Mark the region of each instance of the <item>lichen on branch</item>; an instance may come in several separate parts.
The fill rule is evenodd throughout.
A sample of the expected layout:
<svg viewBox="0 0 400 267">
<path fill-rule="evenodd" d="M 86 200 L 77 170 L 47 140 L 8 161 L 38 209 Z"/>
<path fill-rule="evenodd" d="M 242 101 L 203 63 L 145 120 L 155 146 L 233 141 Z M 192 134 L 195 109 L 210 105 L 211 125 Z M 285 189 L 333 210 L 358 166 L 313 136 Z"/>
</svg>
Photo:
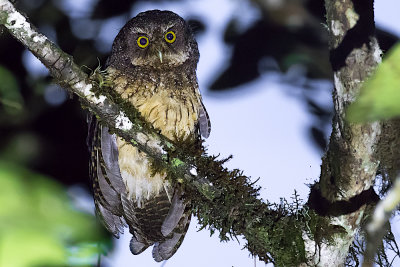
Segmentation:
<svg viewBox="0 0 400 267">
<path fill-rule="evenodd" d="M 182 140 L 174 143 L 161 135 L 141 118 L 140 114 L 131 105 L 127 105 L 119 96 L 113 93 L 107 80 L 99 71 L 93 73 L 90 77 L 78 66 L 74 62 L 72 57 L 64 52 L 58 47 L 35 29 L 14 7 L 8 0 L 0 0 L 0 21 L 14 37 L 30 50 L 49 70 L 57 83 L 78 96 L 83 106 L 88 109 L 105 125 L 109 127 L 110 131 L 117 134 L 147 154 L 153 167 L 154 171 L 161 170 L 167 173 L 167 177 L 176 183 L 180 183 L 185 187 L 186 197 L 191 200 L 193 210 L 203 227 L 208 227 L 211 232 L 219 231 L 221 240 L 227 240 L 242 234 L 247 240 L 247 247 L 252 254 L 256 255 L 267 262 L 275 262 L 282 265 L 304 262 L 305 254 L 302 235 L 309 227 L 305 226 L 310 219 L 301 212 L 302 206 L 298 203 L 293 205 L 294 209 L 288 212 L 288 206 L 272 205 L 259 199 L 259 190 L 241 170 L 228 171 L 223 165 L 229 159 L 219 159 L 214 156 L 208 156 L 201 140 Z M 286 249 L 282 249 L 281 244 L 288 245 Z M 289 224 L 291 231 L 284 230 Z"/>
</svg>

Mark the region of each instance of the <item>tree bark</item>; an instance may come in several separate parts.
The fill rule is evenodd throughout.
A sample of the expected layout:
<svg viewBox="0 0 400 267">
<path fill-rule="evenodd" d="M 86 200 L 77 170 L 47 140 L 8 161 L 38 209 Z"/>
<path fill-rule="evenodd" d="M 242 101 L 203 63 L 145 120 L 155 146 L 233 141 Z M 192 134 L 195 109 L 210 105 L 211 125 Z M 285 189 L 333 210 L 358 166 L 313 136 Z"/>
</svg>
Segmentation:
<svg viewBox="0 0 400 267">
<path fill-rule="evenodd" d="M 315 240 L 307 240 L 308 255 L 311 260 L 310 265 L 325 266 L 343 266 L 354 237 L 359 228 L 369 197 L 373 195 L 372 188 L 379 162 L 375 152 L 381 133 L 381 122 L 376 122 L 362 125 L 347 122 L 345 118 L 346 109 L 355 99 L 363 82 L 370 76 L 381 61 L 381 51 L 374 35 L 374 17 L 372 0 L 325 0 L 327 23 L 329 38 L 330 59 L 334 73 L 334 88 L 333 97 L 335 113 L 333 120 L 333 128 L 328 149 L 323 158 L 320 181 L 313 188 L 313 193 L 326 202 L 325 206 L 320 203 L 309 203 L 322 215 L 328 216 L 331 225 L 344 229 L 344 234 L 336 235 L 332 243 L 315 244 Z M 336 205 L 342 203 L 346 205 Z"/>
</svg>

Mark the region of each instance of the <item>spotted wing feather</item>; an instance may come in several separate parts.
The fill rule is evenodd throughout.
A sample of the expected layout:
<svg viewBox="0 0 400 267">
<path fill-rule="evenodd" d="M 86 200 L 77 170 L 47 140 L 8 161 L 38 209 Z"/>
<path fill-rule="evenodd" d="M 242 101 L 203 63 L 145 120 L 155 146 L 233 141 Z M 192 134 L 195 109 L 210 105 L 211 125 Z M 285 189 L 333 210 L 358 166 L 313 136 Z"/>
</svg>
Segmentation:
<svg viewBox="0 0 400 267">
<path fill-rule="evenodd" d="M 104 134 L 105 130 L 98 122 L 94 116 L 93 116 L 88 119 L 88 136 L 87 140 L 89 151 L 91 155 L 90 160 L 89 174 L 91 178 L 94 196 L 95 206 L 97 216 L 100 218 L 104 225 L 117 239 L 122 232 L 125 225 L 123 217 L 123 211 L 121 201 L 121 192 L 125 191 L 120 189 L 123 185 L 122 179 L 119 173 L 118 160 L 116 165 L 111 158 L 116 156 L 119 151 L 115 151 L 116 145 L 112 143 L 116 140 L 107 132 L 108 136 Z M 104 149 L 102 152 L 102 145 L 104 145 Z"/>
</svg>

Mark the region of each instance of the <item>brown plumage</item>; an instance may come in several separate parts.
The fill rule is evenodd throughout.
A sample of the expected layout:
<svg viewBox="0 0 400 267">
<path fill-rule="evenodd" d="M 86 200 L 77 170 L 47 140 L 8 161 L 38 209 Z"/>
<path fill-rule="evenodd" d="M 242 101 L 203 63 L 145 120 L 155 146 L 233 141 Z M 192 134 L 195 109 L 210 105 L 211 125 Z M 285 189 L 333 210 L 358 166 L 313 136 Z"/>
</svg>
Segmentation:
<svg viewBox="0 0 400 267">
<path fill-rule="evenodd" d="M 121 30 L 114 41 L 111 54 L 107 63 L 107 77 L 112 81 L 114 90 L 138 109 L 143 117 L 169 139 L 196 137 L 200 134 L 204 137 L 208 137 L 210 130 L 210 123 L 198 89 L 196 70 L 199 54 L 196 42 L 186 22 L 180 16 L 168 11 L 153 10 L 141 13 L 129 21 Z M 123 231 L 124 226 L 128 226 L 132 237 L 130 247 L 133 254 L 138 254 L 153 244 L 153 256 L 156 261 L 166 260 L 174 254 L 182 242 L 190 222 L 190 205 L 184 198 L 184 193 L 179 186 L 173 186 L 166 180 L 164 173 L 151 174 L 148 160 L 145 154 L 119 137 L 111 134 L 92 117 L 89 121 L 88 145 L 91 154 L 90 173 L 92 179 L 96 211 L 108 230 L 118 237 Z"/>
</svg>

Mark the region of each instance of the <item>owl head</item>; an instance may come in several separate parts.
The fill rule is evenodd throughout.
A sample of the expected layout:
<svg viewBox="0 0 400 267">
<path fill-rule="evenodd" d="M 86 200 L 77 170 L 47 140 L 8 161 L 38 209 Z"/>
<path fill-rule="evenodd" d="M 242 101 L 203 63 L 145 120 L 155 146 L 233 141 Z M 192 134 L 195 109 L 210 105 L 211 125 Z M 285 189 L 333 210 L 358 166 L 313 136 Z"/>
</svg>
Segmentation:
<svg viewBox="0 0 400 267">
<path fill-rule="evenodd" d="M 184 65 L 186 63 L 196 66 L 199 58 L 199 52 L 196 42 L 189 26 L 180 16 L 170 11 L 153 10 L 140 13 L 125 24 L 118 34 L 114 41 L 112 48 L 112 52 L 108 61 L 108 65 L 121 69 L 128 69 L 134 67 L 146 67 L 158 69 L 168 68 L 172 68 Z"/>
</svg>

